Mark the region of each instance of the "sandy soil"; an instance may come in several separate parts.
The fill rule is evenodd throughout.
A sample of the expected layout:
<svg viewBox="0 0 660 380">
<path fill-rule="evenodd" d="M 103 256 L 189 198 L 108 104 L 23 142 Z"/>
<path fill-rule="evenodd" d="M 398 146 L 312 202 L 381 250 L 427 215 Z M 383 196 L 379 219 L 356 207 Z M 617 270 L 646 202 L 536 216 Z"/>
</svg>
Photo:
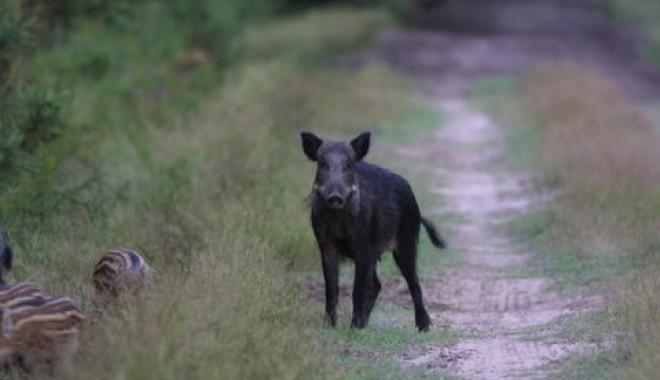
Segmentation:
<svg viewBox="0 0 660 380">
<path fill-rule="evenodd" d="M 396 149 L 398 155 L 433 178 L 431 190 L 440 200 L 433 211 L 459 214 L 461 221 L 445 227 L 451 246 L 460 252 L 465 265 L 443 270 L 423 282 L 424 295 L 436 328 L 447 326 L 462 333 L 463 338 L 451 346 L 431 344 L 397 358 L 403 367 L 448 371 L 469 379 L 544 378 L 551 374 L 564 359 L 601 348 L 594 342 L 533 340 L 528 337 L 530 328 L 546 325 L 566 316 L 591 310 L 603 304 L 603 298 L 595 293 L 569 297 L 548 290 L 554 279 L 521 276 L 532 253 L 505 233 L 501 227 L 502 223 L 542 208 L 555 194 L 535 187 L 534 173 L 516 172 L 507 167 L 507 155 L 500 127 L 484 113 L 470 104 L 466 91 L 474 81 L 497 74 L 514 74 L 541 63 L 570 60 L 593 65 L 615 80 L 630 98 L 639 101 L 660 96 L 660 74 L 634 54 L 638 32 L 615 27 L 608 22 L 602 10 L 590 1 L 534 0 L 447 0 L 444 5 L 419 14 L 418 21 L 425 29 L 391 29 L 381 35 L 374 49 L 346 59 L 343 63 L 350 67 L 376 61 L 385 63 L 410 77 L 431 106 L 436 108 L 449 118 L 431 136 Z M 403 281 L 385 283 L 379 301 L 407 307 L 412 304 Z M 323 289 L 316 284 L 312 293 L 319 297 Z M 342 287 L 342 294 L 350 295 L 350 287 Z"/>
</svg>

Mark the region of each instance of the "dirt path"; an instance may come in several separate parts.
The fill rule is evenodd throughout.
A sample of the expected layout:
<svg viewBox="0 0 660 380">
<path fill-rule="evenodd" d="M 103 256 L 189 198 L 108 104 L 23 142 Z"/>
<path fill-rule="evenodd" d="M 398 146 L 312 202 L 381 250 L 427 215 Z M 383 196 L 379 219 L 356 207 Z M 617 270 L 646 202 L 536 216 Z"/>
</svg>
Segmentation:
<svg viewBox="0 0 660 380">
<path fill-rule="evenodd" d="M 436 106 L 450 119 L 426 144 L 443 148 L 443 153 L 448 159 L 438 163 L 433 172 L 438 183 L 432 190 L 446 200 L 438 211 L 461 215 L 463 222 L 454 224 L 450 233 L 454 248 L 460 251 L 466 264 L 456 269 L 441 271 L 434 279 L 425 282 L 426 300 L 431 310 L 439 310 L 434 315 L 436 320 L 462 333 L 465 337 L 452 346 L 429 346 L 422 356 L 401 358 L 401 362 L 405 367 L 447 368 L 466 378 L 478 379 L 540 378 L 547 375 L 552 369 L 548 366 L 569 356 L 598 347 L 584 342 L 549 342 L 529 340 L 529 328 L 543 326 L 565 316 L 588 310 L 599 304 L 598 296 L 564 297 L 546 290 L 552 279 L 528 278 L 511 275 L 520 272 L 529 255 L 502 230 L 502 223 L 543 207 L 544 202 L 552 198 L 552 194 L 535 191 L 531 174 L 510 171 L 505 160 L 505 149 L 500 129 L 488 116 L 473 107 L 463 98 L 438 97 Z M 427 148 L 414 145 L 400 149 L 401 154 L 411 159 L 426 159 Z"/>
<path fill-rule="evenodd" d="M 384 62 L 412 78 L 431 105 L 447 116 L 448 121 L 438 128 L 431 137 L 399 148 L 397 152 L 415 167 L 427 167 L 434 180 L 432 191 L 443 198 L 436 211 L 458 214 L 461 221 L 450 226 L 449 242 L 462 256 L 465 265 L 448 270 L 442 270 L 423 284 L 426 299 L 436 326 L 447 326 L 462 333 L 463 338 L 452 346 L 428 344 L 422 352 L 398 357 L 402 366 L 408 368 L 443 369 L 469 379 L 545 378 L 565 359 L 600 347 L 590 342 L 529 339 L 529 329 L 546 326 L 564 317 L 593 309 L 602 304 L 600 295 L 587 295 L 571 298 L 546 290 L 554 280 L 521 276 L 532 254 L 502 231 L 502 223 L 543 207 L 554 195 L 534 188 L 533 173 L 514 172 L 507 166 L 506 149 L 500 128 L 485 114 L 471 104 L 466 90 L 477 80 L 497 74 L 515 74 L 540 63 L 570 60 L 593 65 L 615 80 L 633 100 L 641 100 L 660 96 L 660 74 L 634 55 L 636 33 L 615 28 L 606 19 L 602 10 L 589 1 L 493 0 L 449 1 L 448 6 L 431 10 L 419 20 L 430 29 L 388 31 L 382 35 L 375 49 L 347 60 L 349 66 L 375 61 Z M 382 301 L 400 305 L 408 304 L 407 295 L 398 285 L 396 293 L 383 292 Z"/>
</svg>

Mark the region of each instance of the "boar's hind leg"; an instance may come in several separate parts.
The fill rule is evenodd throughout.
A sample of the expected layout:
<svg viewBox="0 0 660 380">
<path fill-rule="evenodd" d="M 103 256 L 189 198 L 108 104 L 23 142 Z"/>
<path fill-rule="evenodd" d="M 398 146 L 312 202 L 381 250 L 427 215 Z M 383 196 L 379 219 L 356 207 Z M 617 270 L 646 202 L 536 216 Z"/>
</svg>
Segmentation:
<svg viewBox="0 0 660 380">
<path fill-rule="evenodd" d="M 406 281 L 414 304 L 415 312 L 415 324 L 419 331 L 428 331 L 430 327 L 430 319 L 424 306 L 421 288 L 416 271 L 416 260 L 417 248 L 414 241 L 399 246 L 393 253 L 395 261 Z"/>
</svg>

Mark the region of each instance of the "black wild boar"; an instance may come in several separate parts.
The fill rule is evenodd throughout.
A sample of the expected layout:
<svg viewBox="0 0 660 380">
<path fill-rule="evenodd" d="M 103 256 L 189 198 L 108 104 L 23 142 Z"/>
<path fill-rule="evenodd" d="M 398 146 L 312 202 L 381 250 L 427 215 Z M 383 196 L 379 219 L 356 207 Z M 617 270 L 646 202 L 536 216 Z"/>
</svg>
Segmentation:
<svg viewBox="0 0 660 380">
<path fill-rule="evenodd" d="M 352 327 L 365 328 L 381 287 L 376 271 L 376 263 L 384 251 L 392 250 L 395 261 L 408 285 L 415 308 L 415 323 L 419 331 L 428 331 L 431 322 L 423 303 L 422 293 L 416 271 L 417 248 L 420 225 L 424 225 L 432 242 L 436 247 L 444 248 L 445 244 L 431 223 L 422 217 L 410 185 L 404 178 L 386 169 L 362 161 L 370 147 L 370 132 L 363 133 L 351 141 L 324 141 L 310 132 L 301 133 L 303 152 L 313 161 L 317 162 L 317 170 L 311 195 L 311 219 L 314 232 L 321 252 L 326 291 L 326 317 L 333 327 L 336 323 L 336 308 L 338 300 L 338 278 L 340 257 L 348 257 L 355 261 L 356 266 L 353 295 L 353 306 Z"/>
</svg>

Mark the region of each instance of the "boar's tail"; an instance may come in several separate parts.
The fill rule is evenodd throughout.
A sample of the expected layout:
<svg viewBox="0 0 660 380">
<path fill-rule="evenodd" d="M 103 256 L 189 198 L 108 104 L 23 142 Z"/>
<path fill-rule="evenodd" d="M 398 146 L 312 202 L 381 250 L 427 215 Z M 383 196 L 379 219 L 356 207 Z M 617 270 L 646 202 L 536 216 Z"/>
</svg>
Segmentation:
<svg viewBox="0 0 660 380">
<path fill-rule="evenodd" d="M 422 217 L 421 221 L 425 228 L 433 245 L 439 248 L 446 248 L 446 243 L 436 230 L 434 225 L 428 220 Z"/>
</svg>

